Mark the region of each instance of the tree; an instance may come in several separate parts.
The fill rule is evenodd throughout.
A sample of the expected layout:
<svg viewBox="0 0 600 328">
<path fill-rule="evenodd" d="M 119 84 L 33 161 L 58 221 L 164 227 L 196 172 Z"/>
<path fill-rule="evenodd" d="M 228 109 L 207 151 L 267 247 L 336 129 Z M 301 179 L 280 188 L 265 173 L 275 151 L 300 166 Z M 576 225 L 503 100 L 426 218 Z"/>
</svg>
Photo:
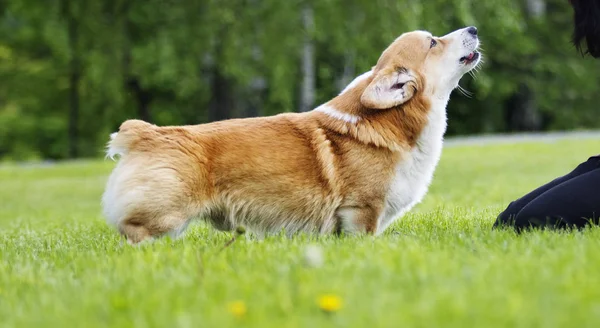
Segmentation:
<svg viewBox="0 0 600 328">
<path fill-rule="evenodd" d="M 302 22 L 302 26 L 304 31 L 301 60 L 302 64 L 302 80 L 300 96 L 300 104 L 299 109 L 302 113 L 311 110 L 315 101 L 315 76 L 314 53 L 314 42 L 312 37 L 314 26 L 314 14 L 312 6 L 308 3 L 304 3 L 301 10 Z"/>
<path fill-rule="evenodd" d="M 125 119 L 140 118 L 160 125 L 201 123 L 235 117 L 265 115 L 311 109 L 333 97 L 356 76 L 370 69 L 376 62 L 382 50 L 400 34 L 408 30 L 425 29 L 439 35 L 464 26 L 475 25 L 479 28 L 485 62 L 476 78 L 464 77 L 460 84 L 472 93 L 471 98 L 456 93 L 448 106 L 449 135 L 512 131 L 590 128 L 598 127 L 597 90 L 599 81 L 592 72 L 598 71 L 600 62 L 581 58 L 570 44 L 572 12 L 567 2 L 560 0 L 503 0 L 475 3 L 470 0 L 432 0 L 428 1 L 366 0 L 208 0 L 204 1 L 124 0 L 104 0 L 100 2 L 8 0 L 0 20 L 0 115 L 0 159 L 99 157 L 108 137 Z"/>
<path fill-rule="evenodd" d="M 80 83 L 82 73 L 80 64 L 81 60 L 79 40 L 80 36 L 80 28 L 78 20 L 81 15 L 78 9 L 80 2 L 68 0 L 61 0 L 61 16 L 66 22 L 68 51 L 69 55 L 68 73 L 69 77 L 69 99 L 68 130 L 68 147 L 69 151 L 68 155 L 71 159 L 78 157 L 78 149 L 79 133 L 78 133 L 80 109 L 80 97 L 79 93 Z"/>
</svg>

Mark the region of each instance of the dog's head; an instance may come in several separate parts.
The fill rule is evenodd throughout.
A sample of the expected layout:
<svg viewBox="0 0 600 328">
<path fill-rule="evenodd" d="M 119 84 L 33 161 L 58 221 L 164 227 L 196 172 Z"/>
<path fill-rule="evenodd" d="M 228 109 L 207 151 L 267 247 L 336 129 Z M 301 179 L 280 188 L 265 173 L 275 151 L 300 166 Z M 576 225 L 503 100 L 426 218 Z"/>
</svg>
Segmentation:
<svg viewBox="0 0 600 328">
<path fill-rule="evenodd" d="M 426 96 L 444 98 L 450 95 L 451 91 L 458 86 L 458 82 L 463 75 L 474 68 L 480 61 L 481 55 L 477 51 L 479 44 L 476 27 L 468 27 L 453 32 L 441 37 L 436 37 L 425 31 L 417 31 L 406 33 L 397 38 L 382 54 L 371 73 L 372 79 L 363 92 L 360 99 L 363 106 L 373 109 L 386 109 L 401 105 L 420 93 Z"/>
</svg>

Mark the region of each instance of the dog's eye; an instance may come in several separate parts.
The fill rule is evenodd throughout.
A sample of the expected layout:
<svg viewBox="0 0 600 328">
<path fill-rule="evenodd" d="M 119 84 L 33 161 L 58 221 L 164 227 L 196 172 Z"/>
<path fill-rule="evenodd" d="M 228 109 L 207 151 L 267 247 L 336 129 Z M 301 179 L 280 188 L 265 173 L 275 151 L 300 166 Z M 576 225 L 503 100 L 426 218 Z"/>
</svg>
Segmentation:
<svg viewBox="0 0 600 328">
<path fill-rule="evenodd" d="M 437 41 L 435 39 L 431 39 L 430 48 L 432 48 L 436 46 L 437 45 Z"/>
<path fill-rule="evenodd" d="M 392 86 L 392 89 L 402 89 L 405 84 L 406 83 L 400 83 L 402 82 L 398 83 L 397 83 Z"/>
</svg>

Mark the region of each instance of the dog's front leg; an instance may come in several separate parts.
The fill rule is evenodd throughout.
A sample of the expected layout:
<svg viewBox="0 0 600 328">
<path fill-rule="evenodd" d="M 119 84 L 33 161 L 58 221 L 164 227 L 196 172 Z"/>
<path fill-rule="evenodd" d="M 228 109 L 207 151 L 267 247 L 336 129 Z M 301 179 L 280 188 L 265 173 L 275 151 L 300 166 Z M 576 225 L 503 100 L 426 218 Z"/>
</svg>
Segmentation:
<svg viewBox="0 0 600 328">
<path fill-rule="evenodd" d="M 340 229 L 342 233 L 351 235 L 360 234 L 375 234 L 377 230 L 379 213 L 380 214 L 382 209 L 369 205 L 363 206 L 343 206 L 338 208 L 335 213 Z"/>
</svg>

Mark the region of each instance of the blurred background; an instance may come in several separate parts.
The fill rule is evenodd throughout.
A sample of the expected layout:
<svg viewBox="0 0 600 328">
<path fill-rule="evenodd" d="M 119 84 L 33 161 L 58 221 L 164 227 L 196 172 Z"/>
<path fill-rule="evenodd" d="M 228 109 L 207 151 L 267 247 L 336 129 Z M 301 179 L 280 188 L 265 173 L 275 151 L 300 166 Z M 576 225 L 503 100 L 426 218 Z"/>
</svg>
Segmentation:
<svg viewBox="0 0 600 328">
<path fill-rule="evenodd" d="M 202 123 L 223 119 L 310 110 L 334 96 L 356 76 L 371 68 L 387 45 L 403 32 L 423 28 L 438 36 L 468 25 L 478 26 L 486 63 L 475 77 L 465 76 L 460 84 L 473 95 L 469 98 L 455 91 L 449 106 L 448 136 L 506 132 L 593 129 L 599 127 L 600 61 L 581 57 L 570 43 L 572 28 L 572 10 L 567 0 L 505 0 L 483 1 L 459 0 L 237 0 L 0 0 L 0 160 L 60 159 L 102 156 L 108 137 L 125 119 L 138 118 L 161 125 Z"/>
</svg>

